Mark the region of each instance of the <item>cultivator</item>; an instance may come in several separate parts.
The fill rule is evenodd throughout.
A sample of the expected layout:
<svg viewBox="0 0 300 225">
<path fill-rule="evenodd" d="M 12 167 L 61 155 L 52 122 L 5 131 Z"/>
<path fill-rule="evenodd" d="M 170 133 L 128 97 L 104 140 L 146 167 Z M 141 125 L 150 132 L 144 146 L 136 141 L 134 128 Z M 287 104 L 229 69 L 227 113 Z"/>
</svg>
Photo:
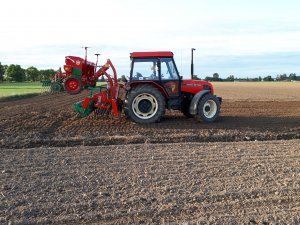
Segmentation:
<svg viewBox="0 0 300 225">
<path fill-rule="evenodd" d="M 83 100 L 74 104 L 74 108 L 80 117 L 85 117 L 94 112 L 99 115 L 109 114 L 112 112 L 113 117 L 117 118 L 120 117 L 122 109 L 122 104 L 123 100 L 119 93 L 122 93 L 121 89 L 124 89 L 124 85 L 120 82 L 118 82 L 117 77 L 116 71 L 111 61 L 108 59 L 106 64 L 103 66 L 94 74 L 93 79 L 97 79 L 101 76 L 105 76 L 107 80 L 107 85 L 104 87 L 94 87 L 96 88 L 89 87 L 90 95 Z M 111 68 L 113 72 L 113 78 L 106 71 Z"/>
</svg>

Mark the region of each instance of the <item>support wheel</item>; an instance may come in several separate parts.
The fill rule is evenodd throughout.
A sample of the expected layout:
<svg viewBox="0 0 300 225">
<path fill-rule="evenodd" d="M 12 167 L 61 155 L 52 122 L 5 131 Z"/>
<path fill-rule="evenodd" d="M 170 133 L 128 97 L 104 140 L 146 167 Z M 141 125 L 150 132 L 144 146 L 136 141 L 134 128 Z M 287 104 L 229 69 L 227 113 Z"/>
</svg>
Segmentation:
<svg viewBox="0 0 300 225">
<path fill-rule="evenodd" d="M 61 92 L 63 88 L 62 84 L 57 82 L 53 82 L 51 85 L 51 92 L 54 93 Z"/>
<path fill-rule="evenodd" d="M 70 94 L 77 94 L 81 92 L 82 90 L 83 84 L 82 86 L 81 80 L 80 82 L 77 78 L 73 77 L 69 77 L 65 82 L 65 87 L 66 91 Z"/>
<path fill-rule="evenodd" d="M 215 96 L 211 94 L 207 94 L 200 100 L 198 104 L 197 113 L 196 117 L 199 121 L 208 123 L 213 122 L 218 118 L 220 111 L 220 104 L 219 99 Z"/>
<path fill-rule="evenodd" d="M 131 119 L 135 122 L 140 123 L 152 123 L 160 121 L 160 120 L 164 113 L 165 107 L 165 100 L 162 94 L 159 90 L 154 87 L 150 85 L 141 85 L 131 90 L 128 94 L 128 101 L 125 114 Z"/>
</svg>

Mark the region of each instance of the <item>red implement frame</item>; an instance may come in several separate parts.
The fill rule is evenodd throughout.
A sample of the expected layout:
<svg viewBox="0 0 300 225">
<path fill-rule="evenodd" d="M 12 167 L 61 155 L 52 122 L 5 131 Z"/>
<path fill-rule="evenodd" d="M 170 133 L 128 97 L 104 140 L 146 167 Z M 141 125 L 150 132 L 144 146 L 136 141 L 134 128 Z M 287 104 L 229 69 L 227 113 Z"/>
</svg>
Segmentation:
<svg viewBox="0 0 300 225">
<path fill-rule="evenodd" d="M 108 109 L 109 107 L 108 102 L 112 107 L 112 109 L 114 117 L 118 117 L 118 106 L 117 102 L 119 90 L 119 85 L 117 79 L 117 74 L 114 66 L 110 60 L 108 59 L 105 65 L 100 68 L 93 76 L 93 79 L 97 80 L 100 76 L 104 76 L 107 78 L 108 86 L 107 91 L 101 91 L 100 93 L 94 94 L 92 98 L 93 102 L 96 102 L 95 107 L 98 108 Z M 106 71 L 110 68 L 111 68 L 113 72 L 113 79 Z"/>
</svg>

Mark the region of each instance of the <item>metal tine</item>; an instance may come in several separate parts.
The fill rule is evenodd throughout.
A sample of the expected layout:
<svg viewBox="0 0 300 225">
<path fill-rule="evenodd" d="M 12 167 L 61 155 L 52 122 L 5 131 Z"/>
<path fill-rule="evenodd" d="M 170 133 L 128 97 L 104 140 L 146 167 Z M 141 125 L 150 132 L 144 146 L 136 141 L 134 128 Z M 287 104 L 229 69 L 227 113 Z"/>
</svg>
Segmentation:
<svg viewBox="0 0 300 225">
<path fill-rule="evenodd" d="M 105 117 L 109 117 L 107 116 L 111 113 L 109 112 L 110 110 L 108 109 L 98 108 L 94 110 L 93 118 L 95 119 L 99 119 Z"/>
</svg>

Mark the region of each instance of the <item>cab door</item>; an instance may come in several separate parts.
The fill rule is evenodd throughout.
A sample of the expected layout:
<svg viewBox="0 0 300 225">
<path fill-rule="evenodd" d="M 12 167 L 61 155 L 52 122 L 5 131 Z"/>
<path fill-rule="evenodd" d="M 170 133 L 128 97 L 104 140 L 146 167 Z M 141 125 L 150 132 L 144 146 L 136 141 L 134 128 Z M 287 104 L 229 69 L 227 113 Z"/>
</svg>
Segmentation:
<svg viewBox="0 0 300 225">
<path fill-rule="evenodd" d="M 178 97 L 180 94 L 180 78 L 175 64 L 173 58 L 160 58 L 160 78 L 163 85 L 170 97 Z"/>
</svg>

